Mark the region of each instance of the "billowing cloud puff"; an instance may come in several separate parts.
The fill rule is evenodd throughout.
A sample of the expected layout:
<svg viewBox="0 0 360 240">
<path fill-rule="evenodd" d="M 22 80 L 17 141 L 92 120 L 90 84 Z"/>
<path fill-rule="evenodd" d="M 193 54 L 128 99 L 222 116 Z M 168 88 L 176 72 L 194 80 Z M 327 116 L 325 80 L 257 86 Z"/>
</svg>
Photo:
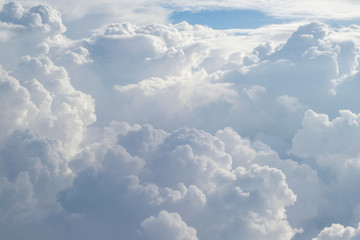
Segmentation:
<svg viewBox="0 0 360 240">
<path fill-rule="evenodd" d="M 63 38 L 61 34 L 65 31 L 59 12 L 50 7 L 42 5 L 26 10 L 18 2 L 11 2 L 4 5 L 0 15 L 0 21 L 9 25 L 13 35 L 1 44 L 3 52 L 0 65 L 4 65 L 1 70 L 2 112 L 0 134 L 6 134 L 16 129 L 28 129 L 40 135 L 52 138 L 57 138 L 63 142 L 70 152 L 76 149 L 77 144 L 82 140 L 83 133 L 86 127 L 95 121 L 94 108 L 94 103 L 91 97 L 75 89 L 71 84 L 67 71 L 62 67 L 55 65 L 48 54 L 50 45 L 57 42 L 56 38 Z M 15 52 L 7 53 L 15 48 Z"/>
<path fill-rule="evenodd" d="M 15 129 L 28 129 L 48 137 L 56 137 L 60 139 L 71 148 L 77 145 L 81 140 L 84 129 L 95 120 L 94 112 L 93 101 L 90 97 L 76 90 L 71 86 L 66 72 L 63 68 L 55 66 L 49 58 L 38 58 L 24 57 L 19 63 L 17 69 L 10 74 L 2 69 L 1 83 L 2 99 L 1 103 L 2 109 L 1 113 L 2 117 L 0 122 L 2 135 L 8 133 Z"/>
<path fill-rule="evenodd" d="M 72 181 L 72 176 L 67 167 L 68 158 L 63 149 L 59 141 L 37 137 L 26 131 L 15 131 L 4 139 L 1 142 L 0 158 L 1 166 L 0 176 L 1 180 L 1 193 L 0 191 L 1 201 L 0 207 L 2 214 L 1 221 L 5 222 L 10 220 L 15 222 L 20 221 L 32 221 L 32 217 L 41 217 L 49 206 L 56 207 L 57 205 L 55 201 L 57 192 Z"/>
<path fill-rule="evenodd" d="M 59 193 L 58 200 L 67 211 L 88 216 L 95 214 L 97 218 L 107 222 L 111 219 L 119 224 L 118 229 L 129 238 L 137 238 L 137 230 L 141 226 L 150 237 L 164 237 L 170 235 L 180 239 L 196 238 L 196 231 L 199 238 L 216 239 L 222 238 L 237 239 L 239 234 L 253 238 L 272 239 L 290 239 L 298 231 L 290 226 L 286 219 L 285 207 L 292 205 L 297 197 L 288 187 L 283 173 L 278 169 L 252 164 L 246 167 L 232 168 L 232 156 L 225 151 L 225 144 L 218 138 L 208 133 L 193 129 L 181 129 L 169 134 L 146 125 L 142 126 L 130 126 L 124 123 L 113 123 L 112 129 L 105 130 L 104 136 L 113 136 L 117 131 L 117 137 L 110 142 L 103 139 L 100 145 L 96 144 L 93 149 L 80 154 L 79 159 L 72 162 L 70 166 L 75 171 L 79 171 L 71 187 Z M 167 223 L 164 236 L 154 230 L 166 218 L 174 219 L 175 223 Z M 84 167 L 88 162 L 94 162 L 88 167 Z M 97 157 L 97 162 L 88 158 Z M 152 217 L 161 211 L 157 218 Z M 249 152 L 256 151 L 248 147 Z M 186 224 L 196 229 L 188 228 Z M 247 159 L 238 159 L 239 162 Z M 180 222 L 182 218 L 186 223 Z M 176 212 L 171 214 L 166 212 Z"/>
<path fill-rule="evenodd" d="M 24 57 L 19 63 L 17 68 L 11 73 L 26 84 L 36 89 L 31 89 L 31 92 L 34 96 L 34 101 L 47 108 L 42 109 L 41 113 L 46 112 L 50 113 L 53 120 L 49 125 L 35 126 L 36 131 L 44 131 L 42 134 L 61 139 L 65 143 L 69 142 L 73 147 L 81 141 L 83 130 L 89 125 L 94 122 L 96 118 L 94 114 L 94 104 L 91 97 L 81 92 L 74 89 L 64 68 L 54 65 L 50 59 L 46 58 L 41 58 Z M 46 94 L 47 99 L 35 99 L 41 95 L 36 93 L 41 90 Z"/>
<path fill-rule="evenodd" d="M 339 168 L 337 167 L 345 166 L 347 165 L 346 161 L 343 157 L 350 159 L 358 157 L 359 150 L 355 143 L 359 140 L 360 120 L 360 116 L 348 110 L 342 110 L 338 113 L 341 115 L 331 120 L 330 120 L 328 115 L 324 114 L 319 114 L 309 109 L 305 114 L 302 125 L 303 128 L 297 132 L 293 139 L 293 147 L 290 152 L 302 158 L 313 157 L 317 160 L 319 165 Z M 331 161 L 331 156 L 335 157 L 340 156 L 339 162 Z"/>
<path fill-rule="evenodd" d="M 5 70 L 1 69 L 1 101 L 1 131 L 2 135 L 19 127 L 28 124 L 26 121 L 29 113 L 30 115 L 32 111 L 35 112 L 35 106 L 31 103 L 30 99 L 30 95 L 28 91 L 23 87 L 19 83 L 15 78 L 9 77 Z"/>
<path fill-rule="evenodd" d="M 62 23 L 61 15 L 58 11 L 48 6 L 42 5 L 30 8 L 28 11 L 25 11 L 21 4 L 18 2 L 9 2 L 3 6 L 2 10 L 0 13 L 0 19 L 2 22 L 14 24 L 23 26 L 27 26 L 31 29 L 35 29 L 40 28 L 42 32 L 49 33 L 61 33 L 65 32 L 66 28 Z"/>
<path fill-rule="evenodd" d="M 19 2 L 11 2 L 4 4 L 0 14 L 0 28 L 5 34 L 1 41 L 0 51 L 3 53 L 0 57 L 1 64 L 7 69 L 14 68 L 19 58 L 26 55 L 37 56 L 41 54 L 47 54 L 50 50 L 50 46 L 56 46 L 66 41 L 62 35 L 66 30 L 65 26 L 63 25 L 60 13 L 49 6 L 41 5 L 25 10 Z"/>
<path fill-rule="evenodd" d="M 326 239 L 331 240 L 335 240 L 339 239 L 344 240 L 352 240 L 357 239 L 360 237 L 359 228 L 347 227 L 345 227 L 340 224 L 334 224 L 330 227 L 328 227 L 324 228 L 314 240 L 324 240 Z"/>
<path fill-rule="evenodd" d="M 149 236 L 148 240 L 149 239 L 154 239 L 164 240 L 168 239 L 181 240 L 198 240 L 195 229 L 187 226 L 185 222 L 183 222 L 181 218 L 178 214 L 174 213 L 169 213 L 165 211 L 161 211 L 157 217 L 152 216 L 144 220 L 141 224 L 141 226 L 144 230 L 145 234 Z"/>
<path fill-rule="evenodd" d="M 359 116 L 348 110 L 344 110 L 340 111 L 340 116 L 330 120 L 328 115 L 316 113 L 309 109 L 305 114 L 301 129 L 296 134 L 293 139 L 293 148 L 289 151 L 293 154 L 301 158 L 315 169 L 316 169 L 323 182 L 322 186 L 323 190 L 323 206 L 330 206 L 337 205 L 337 209 L 317 208 L 322 212 L 323 222 L 328 225 L 337 220 L 347 225 L 354 225 L 359 221 L 358 210 L 359 195 L 353 191 L 359 179 L 357 172 L 359 171 L 359 151 L 356 145 L 359 126 L 358 122 Z M 343 196 L 350 200 L 351 204 L 345 203 L 341 199 L 334 197 L 338 195 Z"/>
<path fill-rule="evenodd" d="M 345 102 L 341 99 L 337 99 L 333 95 L 337 94 L 336 88 L 344 81 L 340 79 L 346 78 L 350 75 L 354 74 L 354 70 L 358 68 L 357 58 L 355 54 L 358 50 L 356 44 L 352 42 L 338 42 L 331 39 L 331 37 L 334 33 L 325 24 L 313 23 L 308 25 L 299 27 L 297 31 L 293 33 L 286 43 L 280 50 L 276 51 L 259 63 L 250 67 L 249 71 L 245 72 L 245 77 L 250 80 L 260 85 L 264 85 L 267 90 L 279 95 L 287 94 L 292 97 L 296 97 L 301 103 L 314 108 L 325 111 L 331 111 L 325 101 L 333 102 L 338 107 L 357 108 L 348 101 Z M 273 78 L 273 82 L 268 80 Z M 307 87 L 311 85 L 311 88 Z"/>
</svg>

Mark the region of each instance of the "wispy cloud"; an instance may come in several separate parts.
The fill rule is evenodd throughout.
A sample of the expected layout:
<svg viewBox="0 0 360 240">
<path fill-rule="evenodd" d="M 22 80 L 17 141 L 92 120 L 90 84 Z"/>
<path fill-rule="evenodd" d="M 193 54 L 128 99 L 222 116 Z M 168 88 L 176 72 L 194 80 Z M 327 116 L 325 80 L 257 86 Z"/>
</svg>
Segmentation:
<svg viewBox="0 0 360 240">
<path fill-rule="evenodd" d="M 360 6 L 359 2 L 346 0 L 345 1 L 337 0 L 328 1 L 322 0 L 317 0 L 313 1 L 309 0 L 301 1 L 265 0 L 245 1 L 247 0 L 233 1 L 229 0 L 221 1 L 195 1 L 197 2 L 182 0 L 184 1 L 168 1 L 167 3 L 157 2 L 159 5 L 182 10 L 198 10 L 235 9 L 248 9 L 257 10 L 278 18 L 301 19 L 312 19 L 310 20 L 318 19 L 322 20 L 329 19 L 348 19 L 359 18 L 359 10 Z"/>
</svg>

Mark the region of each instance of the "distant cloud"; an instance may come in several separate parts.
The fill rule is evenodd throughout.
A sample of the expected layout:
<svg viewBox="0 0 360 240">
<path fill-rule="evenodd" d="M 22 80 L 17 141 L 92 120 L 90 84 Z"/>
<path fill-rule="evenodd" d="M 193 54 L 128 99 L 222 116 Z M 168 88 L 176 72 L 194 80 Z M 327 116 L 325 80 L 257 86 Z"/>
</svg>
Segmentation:
<svg viewBox="0 0 360 240">
<path fill-rule="evenodd" d="M 100 2 L 92 0 L 80 1 L 63 0 L 63 1 L 48 0 L 44 1 L 34 0 L 22 1 L 28 8 L 40 3 L 48 4 L 61 11 L 64 19 L 69 28 L 68 34 L 74 37 L 80 36 L 81 31 L 85 36 L 91 36 L 86 32 L 103 26 L 103 25 L 124 20 L 140 25 L 146 25 L 153 22 L 162 23 L 162 24 L 169 23 L 172 11 L 198 11 L 207 10 L 211 11 L 222 10 L 255 10 L 276 18 L 293 21 L 306 21 L 345 20 L 359 19 L 358 14 L 360 7 L 359 2 L 348 0 L 341 0 L 329 1 L 323 0 L 309 1 L 311 0 L 293 1 L 276 0 L 268 1 L 263 0 L 249 1 L 244 0 L 238 1 L 187 1 L 189 0 L 179 1 L 139 0 L 133 1 L 104 0 Z"/>
<path fill-rule="evenodd" d="M 248 9 L 261 11 L 265 13 L 279 18 L 302 19 L 308 19 L 310 20 L 319 19 L 323 20 L 328 19 L 345 19 L 343 20 L 358 18 L 357 10 L 358 11 L 360 7 L 358 2 L 349 0 L 343 1 L 339 0 L 331 1 L 320 0 L 312 1 L 308 0 L 304 1 L 290 1 L 276 0 L 268 1 L 264 0 L 248 1 L 244 0 L 238 1 L 229 1 L 231 0 L 223 1 L 197 1 L 196 3 L 184 0 L 186 1 L 172 1 L 165 4 L 159 1 L 154 1 L 163 5 L 180 9 L 185 9 L 200 10 L 205 9 L 209 10 L 224 9 Z"/>
</svg>

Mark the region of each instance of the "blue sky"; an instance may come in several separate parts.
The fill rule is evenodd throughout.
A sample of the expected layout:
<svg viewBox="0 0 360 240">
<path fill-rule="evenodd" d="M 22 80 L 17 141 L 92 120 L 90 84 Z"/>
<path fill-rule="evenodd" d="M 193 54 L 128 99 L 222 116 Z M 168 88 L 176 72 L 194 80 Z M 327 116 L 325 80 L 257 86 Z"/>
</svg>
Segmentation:
<svg viewBox="0 0 360 240">
<path fill-rule="evenodd" d="M 232 10 L 226 9 L 222 10 L 216 10 L 176 11 L 172 12 L 169 17 L 171 22 L 175 24 L 180 22 L 185 21 L 193 25 L 197 24 L 202 25 L 208 26 L 214 29 L 255 29 L 264 26 L 272 24 L 282 24 L 301 20 L 301 17 L 293 18 L 284 18 L 272 16 L 257 10 L 248 10 L 236 9 Z M 356 17 L 350 20 L 342 19 L 325 19 L 321 21 L 331 25 L 338 26 L 347 26 L 360 23 L 360 17 Z"/>
<path fill-rule="evenodd" d="M 285 22 L 284 20 L 278 19 L 267 15 L 259 11 L 251 10 L 214 10 L 212 11 L 207 10 L 203 11 L 195 12 L 191 11 L 175 12 L 171 14 L 170 18 L 173 23 L 177 23 L 185 21 L 191 24 L 198 24 L 208 26 L 215 29 L 238 29 L 249 28 L 251 29 L 260 27 L 265 25 L 272 24 L 279 24 Z"/>
</svg>

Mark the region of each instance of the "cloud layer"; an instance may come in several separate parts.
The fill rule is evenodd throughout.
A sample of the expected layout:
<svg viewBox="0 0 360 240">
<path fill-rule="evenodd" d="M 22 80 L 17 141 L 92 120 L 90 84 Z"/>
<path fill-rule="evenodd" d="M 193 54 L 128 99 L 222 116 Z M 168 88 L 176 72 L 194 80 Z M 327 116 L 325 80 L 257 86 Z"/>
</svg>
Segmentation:
<svg viewBox="0 0 360 240">
<path fill-rule="evenodd" d="M 359 85 L 359 30 L 358 26 L 336 27 L 316 22 L 302 25 L 289 34 L 293 26 L 268 26 L 253 30 L 215 30 L 201 25 L 156 23 L 144 25 L 121 21 L 103 26 L 87 38 L 69 39 L 60 12 L 49 5 L 27 5 L 16 2 L 3 4 L 0 14 L 0 206 L 0 239 L 177 239 L 181 240 L 210 239 L 357 239 L 360 209 L 360 196 L 356 191 L 359 180 L 359 148 L 360 120 L 357 89 Z M 243 3 L 200 2 L 197 7 L 225 7 L 254 8 Z M 343 5 L 340 12 L 351 6 L 350 2 Z M 188 3 L 184 1 L 178 4 L 183 9 Z M 271 2 L 274 9 L 281 2 Z M 269 8 L 270 13 L 276 15 L 276 10 Z"/>
</svg>

